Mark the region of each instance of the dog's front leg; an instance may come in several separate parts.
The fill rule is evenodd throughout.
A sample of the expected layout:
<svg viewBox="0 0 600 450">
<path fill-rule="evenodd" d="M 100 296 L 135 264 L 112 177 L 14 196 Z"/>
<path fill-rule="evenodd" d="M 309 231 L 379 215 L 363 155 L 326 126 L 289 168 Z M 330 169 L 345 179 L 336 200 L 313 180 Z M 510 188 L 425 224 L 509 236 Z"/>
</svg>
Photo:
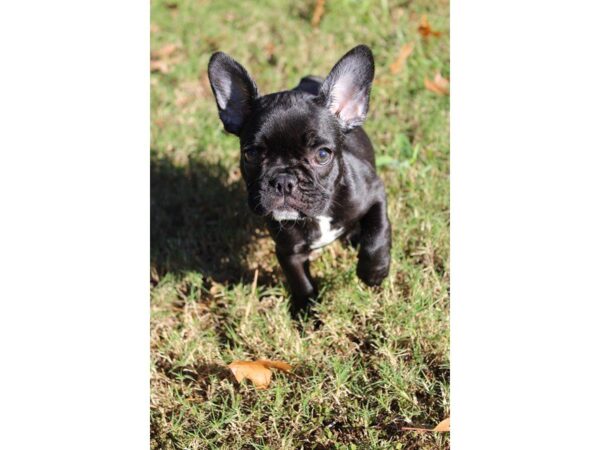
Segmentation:
<svg viewBox="0 0 600 450">
<path fill-rule="evenodd" d="M 292 301 L 290 309 L 292 316 L 296 316 L 300 313 L 306 311 L 310 305 L 311 301 L 316 298 L 317 292 L 309 271 L 309 253 L 290 253 L 278 248 L 276 250 L 277 257 L 287 279 L 291 291 Z"/>
<path fill-rule="evenodd" d="M 390 268 L 391 228 L 387 214 L 385 195 L 381 200 L 375 203 L 363 217 L 360 222 L 360 238 L 359 242 L 360 246 L 358 258 L 357 274 L 362 281 L 369 286 L 379 286 L 387 276 Z"/>
</svg>

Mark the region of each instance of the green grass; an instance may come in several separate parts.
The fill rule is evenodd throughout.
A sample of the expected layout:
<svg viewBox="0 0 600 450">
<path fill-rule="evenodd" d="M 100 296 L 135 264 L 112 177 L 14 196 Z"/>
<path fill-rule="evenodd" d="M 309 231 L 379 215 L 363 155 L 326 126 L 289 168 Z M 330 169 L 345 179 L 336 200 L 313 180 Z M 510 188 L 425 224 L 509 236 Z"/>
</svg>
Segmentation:
<svg viewBox="0 0 600 450">
<path fill-rule="evenodd" d="M 389 448 L 418 449 L 449 448 L 449 435 L 401 431 L 402 426 L 434 425 L 449 415 L 449 99 L 424 90 L 423 80 L 439 71 L 449 78 L 448 2 L 442 1 L 327 1 L 322 22 L 316 30 L 310 24 L 314 2 L 276 1 L 154 1 L 152 5 L 152 50 L 174 43 L 178 49 L 166 58 L 168 72 L 152 73 L 151 226 L 152 279 L 151 298 L 151 441 L 153 449 L 248 448 Z M 232 55 L 248 69 L 263 93 L 290 88 L 305 74 L 325 75 L 342 54 L 361 42 L 371 46 L 376 59 L 376 76 L 366 128 L 375 146 L 381 173 L 386 185 L 393 232 L 393 262 L 390 275 L 380 290 L 369 290 L 356 278 L 356 252 L 335 242 L 311 266 L 320 283 L 321 301 L 315 312 L 323 325 L 315 330 L 313 319 L 295 325 L 287 311 L 288 294 L 269 239 L 260 219 L 249 214 L 238 168 L 238 139 L 223 132 L 206 75 L 207 60 L 217 48 Z M 257 391 L 249 384 L 237 385 L 224 367 L 234 359 L 282 359 L 294 365 L 295 376 L 276 374 L 268 391 Z M 403 71 L 393 76 L 389 70 L 402 44 L 412 41 L 416 46 Z M 442 36 L 425 40 L 416 33 L 422 13 Z"/>
</svg>

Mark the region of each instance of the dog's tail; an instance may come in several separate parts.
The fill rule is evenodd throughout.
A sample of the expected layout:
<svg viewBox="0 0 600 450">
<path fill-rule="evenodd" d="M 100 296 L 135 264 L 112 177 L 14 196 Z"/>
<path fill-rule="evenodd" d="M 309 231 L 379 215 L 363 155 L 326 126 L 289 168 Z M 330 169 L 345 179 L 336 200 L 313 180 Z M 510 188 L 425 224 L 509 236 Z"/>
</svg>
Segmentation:
<svg viewBox="0 0 600 450">
<path fill-rule="evenodd" d="M 318 95 L 321 86 L 324 80 L 323 78 L 316 76 L 310 75 L 302 78 L 299 84 L 292 90 L 306 92 L 312 95 Z"/>
</svg>

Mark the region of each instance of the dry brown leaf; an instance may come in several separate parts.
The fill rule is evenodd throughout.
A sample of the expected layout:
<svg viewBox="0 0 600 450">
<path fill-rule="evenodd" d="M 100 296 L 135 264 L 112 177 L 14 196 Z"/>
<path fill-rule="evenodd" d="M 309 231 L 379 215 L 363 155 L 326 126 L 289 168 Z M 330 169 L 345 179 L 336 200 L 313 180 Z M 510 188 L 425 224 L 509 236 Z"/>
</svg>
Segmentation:
<svg viewBox="0 0 600 450">
<path fill-rule="evenodd" d="M 431 27 L 429 23 L 426 15 L 421 16 L 421 21 L 418 30 L 419 33 L 422 37 L 427 38 L 430 36 L 434 36 L 437 37 L 441 36 L 441 32 L 439 31 L 434 31 Z"/>
<path fill-rule="evenodd" d="M 450 430 L 450 418 L 448 417 L 438 424 L 433 430 L 434 431 L 445 432 L 449 432 Z"/>
<path fill-rule="evenodd" d="M 449 95 L 449 80 L 445 79 L 438 71 L 435 76 L 433 81 L 432 81 L 425 77 L 424 84 L 426 89 L 439 95 Z"/>
<path fill-rule="evenodd" d="M 152 72 L 168 73 L 170 69 L 170 63 L 173 63 L 174 61 L 172 57 L 178 48 L 177 44 L 169 43 L 171 44 L 166 44 L 160 48 L 151 52 L 151 57 L 150 68 Z"/>
<path fill-rule="evenodd" d="M 324 10 L 325 0 L 317 0 L 315 6 L 312 17 L 311 21 L 311 25 L 314 27 L 318 27 L 324 13 Z"/>
<path fill-rule="evenodd" d="M 449 432 L 450 430 L 450 418 L 446 418 L 435 427 L 433 429 L 414 427 L 402 427 L 402 430 L 410 431 L 429 432 L 433 431 L 438 432 Z"/>
<path fill-rule="evenodd" d="M 155 60 L 162 59 L 166 58 L 172 55 L 178 48 L 177 44 L 171 43 L 167 44 L 166 44 L 160 48 L 151 52 L 151 59 Z"/>
<path fill-rule="evenodd" d="M 268 368 L 275 368 L 282 371 L 287 372 L 288 372 L 292 369 L 291 365 L 287 363 L 282 361 L 262 360 L 258 360 L 257 362 Z"/>
<path fill-rule="evenodd" d="M 402 71 L 406 63 L 406 61 L 412 52 L 414 48 L 414 42 L 410 42 L 402 45 L 398 57 L 390 67 L 392 74 L 397 74 Z"/>
<path fill-rule="evenodd" d="M 150 68 L 152 72 L 156 72 L 167 73 L 169 72 L 169 66 L 167 62 L 168 61 L 158 60 L 152 60 L 150 63 Z"/>
<path fill-rule="evenodd" d="M 265 50 L 268 62 L 272 65 L 276 65 L 277 61 L 277 57 L 275 55 L 275 45 L 271 42 L 269 42 L 265 45 L 264 50 Z"/>
<path fill-rule="evenodd" d="M 275 46 L 272 42 L 268 42 L 265 46 L 264 48 L 268 58 L 270 58 L 274 55 L 275 51 Z"/>
<path fill-rule="evenodd" d="M 262 390 L 267 388 L 270 384 L 272 373 L 271 368 L 275 368 L 287 372 L 291 371 L 291 366 L 283 361 L 260 360 L 256 361 L 234 361 L 228 365 L 237 381 L 241 383 L 246 378 L 252 381 L 256 389 Z"/>
<path fill-rule="evenodd" d="M 238 382 L 240 383 L 246 378 L 252 381 L 256 389 L 262 390 L 267 388 L 270 383 L 272 372 L 268 368 L 256 361 L 234 361 L 228 366 L 231 371 Z"/>
</svg>

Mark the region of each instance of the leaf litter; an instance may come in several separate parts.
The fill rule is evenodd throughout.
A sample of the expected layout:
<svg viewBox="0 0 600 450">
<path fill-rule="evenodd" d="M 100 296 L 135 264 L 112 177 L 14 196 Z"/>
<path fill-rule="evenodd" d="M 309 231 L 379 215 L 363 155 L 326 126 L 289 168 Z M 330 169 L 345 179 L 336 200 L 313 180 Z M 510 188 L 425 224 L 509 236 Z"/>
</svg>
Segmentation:
<svg viewBox="0 0 600 450">
<path fill-rule="evenodd" d="M 268 388 L 273 373 L 271 369 L 277 369 L 284 372 L 289 373 L 293 367 L 289 364 L 282 361 L 265 360 L 249 361 L 241 361 L 237 360 L 228 365 L 229 368 L 238 382 L 240 383 L 245 379 L 249 379 L 253 384 L 257 390 L 263 390 Z"/>
</svg>

